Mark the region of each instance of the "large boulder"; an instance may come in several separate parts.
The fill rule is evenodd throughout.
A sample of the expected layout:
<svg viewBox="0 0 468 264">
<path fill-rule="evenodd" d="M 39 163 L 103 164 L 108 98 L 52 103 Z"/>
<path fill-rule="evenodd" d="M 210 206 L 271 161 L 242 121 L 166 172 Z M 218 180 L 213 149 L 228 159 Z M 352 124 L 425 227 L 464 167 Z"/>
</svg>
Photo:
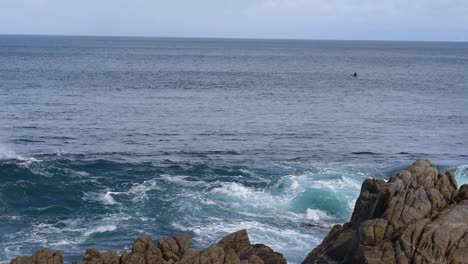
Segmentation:
<svg viewBox="0 0 468 264">
<path fill-rule="evenodd" d="M 387 181 L 370 179 L 364 181 L 351 218 L 350 222 L 334 226 L 323 242 L 306 257 L 303 264 L 324 263 L 468 263 L 468 191 L 468 187 L 463 186 L 458 190 L 454 175 L 450 172 L 440 173 L 432 163 L 426 160 L 418 160 L 406 170 L 398 173 Z"/>
</svg>

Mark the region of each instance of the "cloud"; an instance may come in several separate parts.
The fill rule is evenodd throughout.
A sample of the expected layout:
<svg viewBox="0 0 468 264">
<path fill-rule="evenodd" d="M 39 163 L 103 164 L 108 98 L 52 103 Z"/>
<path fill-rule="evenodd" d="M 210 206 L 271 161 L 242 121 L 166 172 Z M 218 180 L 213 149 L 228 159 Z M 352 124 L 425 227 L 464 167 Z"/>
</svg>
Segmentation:
<svg viewBox="0 0 468 264">
<path fill-rule="evenodd" d="M 66 34 L 103 35 L 124 35 L 206 37 L 235 37 L 341 39 L 410 39 L 443 40 L 468 40 L 468 0 L 389 0 L 385 1 L 357 0 L 217 0 L 173 0 L 169 1 L 155 0 L 82 0 L 78 1 L 66 0 L 0 0 L 0 33 Z"/>
</svg>

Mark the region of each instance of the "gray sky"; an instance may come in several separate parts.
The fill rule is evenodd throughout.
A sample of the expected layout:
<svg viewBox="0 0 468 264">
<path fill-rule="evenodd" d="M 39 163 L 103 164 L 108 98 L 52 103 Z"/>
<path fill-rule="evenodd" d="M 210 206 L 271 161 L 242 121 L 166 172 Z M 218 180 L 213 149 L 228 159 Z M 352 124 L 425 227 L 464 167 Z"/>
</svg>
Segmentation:
<svg viewBox="0 0 468 264">
<path fill-rule="evenodd" d="M 435 40 L 468 41 L 468 0 L 196 0 L 18 0 L 0 0 L 0 34 L 39 34 L 84 35 L 154 36 L 195 37 L 295 38 L 306 39 L 367 39 L 390 40 Z"/>
</svg>

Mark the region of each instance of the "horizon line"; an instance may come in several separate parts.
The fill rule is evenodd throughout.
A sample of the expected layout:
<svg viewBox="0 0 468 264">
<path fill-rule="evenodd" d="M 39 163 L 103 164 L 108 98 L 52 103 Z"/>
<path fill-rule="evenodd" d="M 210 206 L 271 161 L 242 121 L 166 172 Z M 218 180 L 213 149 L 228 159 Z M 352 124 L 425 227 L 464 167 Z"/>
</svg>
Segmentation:
<svg viewBox="0 0 468 264">
<path fill-rule="evenodd" d="M 175 36 L 141 36 L 137 35 L 133 36 L 129 35 L 97 35 L 75 34 L 40 34 L 18 33 L 0 33 L 0 36 L 22 36 L 55 37 L 75 37 L 114 38 L 146 38 L 187 39 L 207 39 L 230 40 L 270 40 L 285 41 L 289 40 L 294 41 L 358 41 L 381 42 L 432 42 L 455 43 L 468 43 L 468 41 L 452 40 L 411 40 L 379 39 L 332 39 L 306 38 L 277 38 L 255 37 L 209 37 L 205 36 L 197 37 Z"/>
</svg>

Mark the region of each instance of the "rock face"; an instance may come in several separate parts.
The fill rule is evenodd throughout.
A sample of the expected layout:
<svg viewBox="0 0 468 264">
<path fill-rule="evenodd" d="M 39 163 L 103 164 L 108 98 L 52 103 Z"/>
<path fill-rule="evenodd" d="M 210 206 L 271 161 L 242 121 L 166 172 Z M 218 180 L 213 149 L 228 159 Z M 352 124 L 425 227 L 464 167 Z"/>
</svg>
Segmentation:
<svg viewBox="0 0 468 264">
<path fill-rule="evenodd" d="M 182 234 L 178 234 L 173 237 L 167 237 L 160 239 L 156 246 L 150 236 L 135 239 L 131 253 L 124 253 L 121 257 L 114 251 L 109 251 L 101 255 L 99 251 L 95 249 L 87 249 L 82 261 L 73 262 L 76 264 L 177 264 L 274 264 L 286 264 L 284 257 L 267 246 L 262 244 L 251 244 L 246 230 L 241 230 L 225 237 L 215 245 L 200 251 L 195 251 L 191 249 L 191 239 L 188 235 Z M 37 252 L 31 257 L 18 257 L 11 261 L 10 264 L 63 264 L 63 258 L 59 250 L 54 254 L 48 249 L 44 249 Z"/>
<path fill-rule="evenodd" d="M 23 256 L 17 257 L 10 262 L 10 264 L 59 264 L 63 263 L 63 257 L 61 251 L 57 251 L 53 253 L 50 249 L 46 248 L 43 249 L 36 252 L 31 256 Z"/>
<path fill-rule="evenodd" d="M 436 263 L 468 263 L 468 185 L 464 185 L 458 190 L 456 180 L 451 172 L 439 173 L 434 165 L 426 160 L 418 160 L 407 169 L 390 178 L 388 182 L 376 179 L 367 179 L 362 185 L 360 195 L 356 202 L 350 222 L 334 226 L 323 242 L 308 255 L 302 264 L 323 263 Z"/>
</svg>

